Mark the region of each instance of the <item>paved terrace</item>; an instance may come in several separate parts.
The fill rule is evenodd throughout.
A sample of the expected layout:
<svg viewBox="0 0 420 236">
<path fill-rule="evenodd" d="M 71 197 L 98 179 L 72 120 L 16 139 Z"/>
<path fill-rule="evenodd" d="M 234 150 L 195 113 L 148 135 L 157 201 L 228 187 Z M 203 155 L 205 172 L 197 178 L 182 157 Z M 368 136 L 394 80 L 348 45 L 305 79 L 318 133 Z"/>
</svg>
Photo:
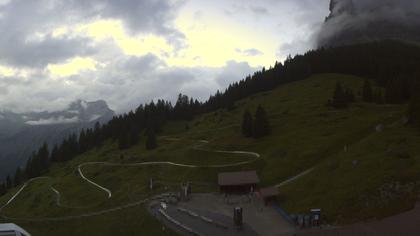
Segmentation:
<svg viewBox="0 0 420 236">
<path fill-rule="evenodd" d="M 292 225 L 286 220 L 271 206 L 265 206 L 263 201 L 255 196 L 241 195 L 243 196 L 232 196 L 226 197 L 219 193 L 213 193 L 211 194 L 194 194 L 191 200 L 187 202 L 180 202 L 178 206 L 179 207 L 199 212 L 203 212 L 209 214 L 216 214 L 228 219 L 228 225 L 233 228 L 233 208 L 239 206 L 243 208 L 243 217 L 244 223 L 250 227 L 257 234 L 251 234 L 243 233 L 237 235 L 250 235 L 273 236 L 290 236 L 294 235 L 295 229 L 293 225 Z"/>
<path fill-rule="evenodd" d="M 333 229 L 316 230 L 308 231 L 303 231 L 297 234 L 297 236 L 366 236 L 420 236 L 420 206 L 419 202 L 415 208 L 407 212 L 403 213 L 380 220 L 375 220 L 373 221 L 340 227 Z"/>
</svg>

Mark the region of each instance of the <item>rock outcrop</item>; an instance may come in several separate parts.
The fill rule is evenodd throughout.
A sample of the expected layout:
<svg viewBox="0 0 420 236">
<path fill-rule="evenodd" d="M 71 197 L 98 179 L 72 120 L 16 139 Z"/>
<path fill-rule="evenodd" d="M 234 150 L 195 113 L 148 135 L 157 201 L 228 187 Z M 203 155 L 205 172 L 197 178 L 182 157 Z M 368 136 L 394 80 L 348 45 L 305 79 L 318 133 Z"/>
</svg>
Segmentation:
<svg viewBox="0 0 420 236">
<path fill-rule="evenodd" d="M 420 41 L 420 2 L 412 0 L 331 0 L 330 5 L 330 13 L 327 17 L 318 35 L 318 47 L 330 47 L 358 43 L 388 39 L 392 39 L 410 41 Z"/>
</svg>

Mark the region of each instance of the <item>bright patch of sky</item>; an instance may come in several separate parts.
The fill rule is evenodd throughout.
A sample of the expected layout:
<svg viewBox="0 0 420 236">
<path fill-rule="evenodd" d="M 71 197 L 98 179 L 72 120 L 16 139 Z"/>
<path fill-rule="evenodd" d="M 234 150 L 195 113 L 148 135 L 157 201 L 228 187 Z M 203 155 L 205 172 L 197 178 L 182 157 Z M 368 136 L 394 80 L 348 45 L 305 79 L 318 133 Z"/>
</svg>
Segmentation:
<svg viewBox="0 0 420 236">
<path fill-rule="evenodd" d="M 0 39 L 0 108 L 16 111 L 45 110 L 55 110 L 65 107 L 75 99 L 94 100 L 104 99 L 118 112 L 127 111 L 142 103 L 159 98 L 174 100 L 181 91 L 203 100 L 218 89 L 223 89 L 230 83 L 241 79 L 258 69 L 272 65 L 277 61 L 282 61 L 290 54 L 302 53 L 313 47 L 312 38 L 328 13 L 328 0 L 263 0 L 259 1 L 243 0 L 184 1 L 170 0 L 83 1 L 45 0 L 32 1 L 20 0 L 0 0 L 0 31 L 7 32 Z"/>
</svg>

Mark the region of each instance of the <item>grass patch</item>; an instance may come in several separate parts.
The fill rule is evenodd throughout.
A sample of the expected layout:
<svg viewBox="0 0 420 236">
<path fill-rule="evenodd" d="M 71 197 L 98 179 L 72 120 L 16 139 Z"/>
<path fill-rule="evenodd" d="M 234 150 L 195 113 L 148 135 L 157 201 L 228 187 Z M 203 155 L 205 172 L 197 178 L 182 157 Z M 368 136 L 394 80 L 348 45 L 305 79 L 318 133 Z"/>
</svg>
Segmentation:
<svg viewBox="0 0 420 236">
<path fill-rule="evenodd" d="M 55 164 L 49 173 L 51 180 L 34 182 L 4 212 L 11 216 L 34 217 L 47 217 L 89 213 L 137 201 L 161 192 L 176 190 L 180 182 L 193 181 L 193 192 L 206 192 L 217 191 L 217 174 L 224 171 L 257 170 L 263 187 L 276 184 L 315 166 L 313 172 L 281 188 L 280 204 L 291 212 L 304 212 L 311 208 L 322 208 L 329 222 L 350 222 L 364 217 L 383 216 L 408 209 L 414 202 L 415 185 L 409 192 L 411 184 L 419 180 L 419 136 L 412 130 L 399 123 L 406 110 L 406 106 L 375 105 L 358 102 L 343 110 L 333 110 L 325 105 L 332 95 L 337 81 L 358 93 L 365 79 L 352 76 L 332 74 L 323 74 L 283 86 L 274 90 L 239 101 L 232 111 L 221 110 L 202 115 L 189 122 L 169 122 L 159 136 L 169 136 L 180 140 L 158 139 L 159 149 L 147 152 L 144 147 L 145 138 L 141 137 L 139 144 L 127 150 L 119 151 L 115 143 L 107 142 L 102 147 L 88 152 L 67 163 Z M 162 225 L 148 214 L 144 205 L 107 214 L 63 222 L 33 223 L 22 221 L 16 221 L 35 235 L 137 235 L 141 234 L 156 235 L 174 235 L 167 230 L 162 231 Z M 260 152 L 261 159 L 243 166 L 220 168 L 186 168 L 161 165 L 157 166 L 118 167 L 105 165 L 85 166 L 83 170 L 86 176 L 113 192 L 113 198 L 107 199 L 106 193 L 81 180 L 75 171 L 81 163 L 99 161 L 125 164 L 149 161 L 168 161 L 196 165 L 217 165 L 249 160 L 250 156 L 211 152 L 198 149 Z M 243 112 L 247 109 L 254 112 L 259 103 L 263 105 L 269 117 L 272 128 L 272 135 L 258 140 L 245 138 L 240 135 L 240 125 Z M 62 193 L 62 204 L 87 208 L 70 209 L 57 207 L 54 203 L 55 195 L 50 189 L 51 184 Z M 150 177 L 158 181 L 156 189 L 152 191 L 147 189 Z M 384 132 L 376 133 L 375 127 L 380 124 L 384 125 Z M 209 144 L 198 146 L 201 139 L 209 140 Z M 11 197 L 10 193 L 0 198 L 2 203 Z M 397 182 L 401 188 L 396 190 Z"/>
</svg>

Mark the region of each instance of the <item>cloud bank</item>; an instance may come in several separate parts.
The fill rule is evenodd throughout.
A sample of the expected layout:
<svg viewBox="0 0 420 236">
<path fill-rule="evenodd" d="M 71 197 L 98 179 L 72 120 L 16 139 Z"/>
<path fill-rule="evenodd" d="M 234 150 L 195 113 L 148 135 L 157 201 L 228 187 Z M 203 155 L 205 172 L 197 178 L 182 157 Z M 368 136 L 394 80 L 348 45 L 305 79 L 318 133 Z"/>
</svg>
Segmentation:
<svg viewBox="0 0 420 236">
<path fill-rule="evenodd" d="M 0 110 L 11 110 L 15 112 L 23 112 L 47 110 L 53 111 L 62 109 L 76 99 L 92 100 L 105 99 L 116 112 L 124 112 L 152 99 L 176 99 L 178 92 L 186 93 L 202 100 L 207 99 L 209 95 L 232 81 L 238 80 L 257 69 L 244 62 L 228 61 L 225 66 L 216 67 L 196 66 L 177 66 L 169 65 L 165 58 L 169 52 L 175 54 L 186 45 L 185 35 L 177 28 L 175 22 L 180 10 L 186 4 L 185 0 L 88 0 L 38 0 L 34 1 L 18 0 L 0 0 L 0 31 L 4 32 L 0 38 Z M 39 125 L 74 121 L 58 117 L 58 119 L 29 121 L 31 125 Z M 257 50 L 250 49 L 240 52 L 249 56 L 255 56 L 262 53 Z"/>
<path fill-rule="evenodd" d="M 32 121 L 33 120 L 24 122 L 29 125 L 39 126 L 40 125 L 46 125 L 61 124 L 65 124 L 76 123 L 79 121 L 77 116 L 72 118 L 65 118 L 64 116 L 60 116 L 58 117 L 53 117 L 49 119 L 43 119 Z"/>
<path fill-rule="evenodd" d="M 331 0 L 330 7 L 330 14 L 327 18 L 318 36 L 318 46 L 333 46 L 371 41 L 385 39 L 398 39 L 414 41 L 420 41 L 420 1 L 414 0 Z"/>
<path fill-rule="evenodd" d="M 204 1 L 170 0 L 33 0 L 0 0 L 0 48 L 0 110 L 23 112 L 47 110 L 54 111 L 63 109 L 75 99 L 92 100 L 104 99 L 116 112 L 124 112 L 152 99 L 174 100 L 180 92 L 204 100 L 217 90 L 223 90 L 229 84 L 245 77 L 263 66 L 267 67 L 291 54 L 304 51 L 312 47 L 310 35 L 322 22 L 326 12 L 327 0 L 262 0 L 257 2 L 250 0 L 226 0 Z"/>
</svg>

